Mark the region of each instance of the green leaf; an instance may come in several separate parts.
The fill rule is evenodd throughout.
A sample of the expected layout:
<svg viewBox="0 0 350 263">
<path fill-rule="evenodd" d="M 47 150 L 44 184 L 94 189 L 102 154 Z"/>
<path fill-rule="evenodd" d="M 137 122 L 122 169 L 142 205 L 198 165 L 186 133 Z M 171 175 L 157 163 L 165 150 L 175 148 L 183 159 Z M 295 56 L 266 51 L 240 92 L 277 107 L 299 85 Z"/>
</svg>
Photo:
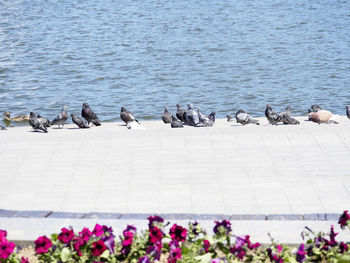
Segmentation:
<svg viewBox="0 0 350 263">
<path fill-rule="evenodd" d="M 62 262 L 67 262 L 71 256 L 71 252 L 69 248 L 66 247 L 62 249 L 60 256 Z"/>
<path fill-rule="evenodd" d="M 107 248 L 100 256 L 100 258 L 107 259 L 108 259 L 108 258 L 110 254 L 110 252 Z"/>
<path fill-rule="evenodd" d="M 211 253 L 208 253 L 204 254 L 205 255 L 194 257 L 196 258 L 194 259 L 199 261 L 199 263 L 211 263 L 212 261 L 212 255 Z"/>
</svg>

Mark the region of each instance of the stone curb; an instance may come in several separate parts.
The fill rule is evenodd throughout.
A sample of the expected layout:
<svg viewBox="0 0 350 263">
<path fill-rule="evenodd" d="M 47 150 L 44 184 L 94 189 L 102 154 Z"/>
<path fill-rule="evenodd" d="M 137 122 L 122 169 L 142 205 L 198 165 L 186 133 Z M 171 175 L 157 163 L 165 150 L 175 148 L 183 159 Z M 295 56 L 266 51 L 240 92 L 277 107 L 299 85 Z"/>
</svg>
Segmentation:
<svg viewBox="0 0 350 263">
<path fill-rule="evenodd" d="M 225 219 L 230 220 L 265 220 L 270 221 L 274 220 L 285 221 L 295 220 L 300 221 L 331 221 L 338 220 L 341 214 L 331 213 L 296 214 L 270 214 L 266 215 L 262 214 L 235 214 L 231 215 L 217 214 L 172 214 L 169 213 L 165 214 L 157 214 L 167 220 L 221 220 Z M 81 219 L 144 219 L 153 214 L 126 213 L 128 214 L 114 213 L 107 213 L 91 212 L 87 213 L 73 212 L 40 211 L 21 211 L 0 209 L 0 217 L 11 218 L 58 218 Z"/>
</svg>

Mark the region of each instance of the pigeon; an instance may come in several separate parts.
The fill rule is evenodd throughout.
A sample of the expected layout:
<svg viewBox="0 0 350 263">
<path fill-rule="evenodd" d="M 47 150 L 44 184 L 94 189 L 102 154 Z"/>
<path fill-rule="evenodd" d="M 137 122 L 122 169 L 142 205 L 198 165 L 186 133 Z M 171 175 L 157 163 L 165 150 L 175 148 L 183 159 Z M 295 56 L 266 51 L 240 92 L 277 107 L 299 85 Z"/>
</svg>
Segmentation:
<svg viewBox="0 0 350 263">
<path fill-rule="evenodd" d="M 188 104 L 188 108 L 186 112 L 186 123 L 187 121 L 188 125 L 195 126 L 199 123 L 199 118 L 198 113 L 194 108 L 192 104 Z"/>
<path fill-rule="evenodd" d="M 227 119 L 227 122 L 233 122 L 234 120 L 231 115 L 226 115 Z"/>
<path fill-rule="evenodd" d="M 9 122 L 13 121 L 16 122 L 28 121 L 29 120 L 29 116 L 27 115 L 22 115 L 16 116 L 11 118 L 11 115 L 9 111 L 5 111 L 7 112 L 3 112 L 5 113 L 2 115 L 6 117 L 3 119 Z"/>
<path fill-rule="evenodd" d="M 288 125 L 295 125 L 300 124 L 300 122 L 294 118 L 292 117 L 291 116 L 291 107 L 289 106 L 288 105 L 285 109 L 285 111 L 280 113 L 279 115 L 283 118 L 282 119 L 283 124 Z"/>
<path fill-rule="evenodd" d="M 41 130 L 45 133 L 47 133 L 48 132 L 46 128 L 38 119 L 35 113 L 34 112 L 30 112 L 30 116 L 29 123 L 32 127 L 35 130 L 33 131 Z"/>
<path fill-rule="evenodd" d="M 258 120 L 254 119 L 248 114 L 243 110 L 241 109 L 239 110 L 238 110 L 235 117 L 236 117 L 236 122 L 241 124 L 244 125 L 251 123 L 253 124 L 260 125 Z"/>
<path fill-rule="evenodd" d="M 346 114 L 348 118 L 349 120 L 350 118 L 350 106 L 346 106 Z"/>
<path fill-rule="evenodd" d="M 37 116 L 37 119 L 40 120 L 38 121 L 42 123 L 45 128 L 46 126 L 46 128 L 51 126 L 51 125 L 50 121 L 46 118 L 42 116 L 39 114 L 35 115 Z"/>
<path fill-rule="evenodd" d="M 172 128 L 183 128 L 183 126 L 182 122 L 172 115 L 171 129 Z"/>
<path fill-rule="evenodd" d="M 176 116 L 178 119 L 179 120 L 182 122 L 186 121 L 184 119 L 184 114 L 185 110 L 181 109 L 179 104 L 176 104 L 177 108 Z"/>
<path fill-rule="evenodd" d="M 212 127 L 214 125 L 215 121 L 215 112 L 213 112 L 208 116 L 205 115 L 201 113 L 199 107 L 197 110 L 199 118 L 199 123 L 196 124 L 196 127 Z"/>
<path fill-rule="evenodd" d="M 90 127 L 87 122 L 82 119 L 74 114 L 71 114 L 71 116 L 73 123 L 74 123 L 80 128 L 90 128 Z"/>
<path fill-rule="evenodd" d="M 58 126 L 58 128 L 60 128 L 62 124 L 62 129 L 64 126 L 64 125 L 68 118 L 67 109 L 69 107 L 65 106 L 64 106 L 60 114 L 58 115 L 57 116 L 51 123 L 51 125 L 53 125 L 57 124 Z"/>
<path fill-rule="evenodd" d="M 166 106 L 163 114 L 162 117 L 163 122 L 166 123 L 171 123 L 172 121 L 172 116 L 168 110 L 168 109 Z"/>
<path fill-rule="evenodd" d="M 0 124 L 0 130 L 7 130 L 5 127 Z"/>
<path fill-rule="evenodd" d="M 136 121 L 138 124 L 139 122 L 133 115 L 130 111 L 126 110 L 126 108 L 122 107 L 121 107 L 121 111 L 120 116 L 123 121 L 127 124 L 130 122 Z"/>
<path fill-rule="evenodd" d="M 318 111 L 323 109 L 319 106 L 317 105 L 312 105 L 308 110 L 309 113 L 313 112 L 317 112 Z"/>
<path fill-rule="evenodd" d="M 331 124 L 330 123 L 338 124 L 339 123 L 334 120 L 331 119 L 334 117 L 332 113 L 330 111 L 324 110 L 319 110 L 316 112 L 310 112 L 308 116 L 310 121 L 320 124 L 323 123 Z"/>
<path fill-rule="evenodd" d="M 270 124 L 275 125 L 280 122 L 282 122 L 282 118 L 281 116 L 274 112 L 273 111 L 270 105 L 268 103 L 266 106 L 265 115 L 268 120 Z"/>
<path fill-rule="evenodd" d="M 95 126 L 99 126 L 101 125 L 101 121 L 99 120 L 97 116 L 91 109 L 88 103 L 86 102 L 84 102 L 82 107 L 82 111 L 81 114 L 83 118 L 85 118 L 90 126 L 95 125 Z"/>
</svg>

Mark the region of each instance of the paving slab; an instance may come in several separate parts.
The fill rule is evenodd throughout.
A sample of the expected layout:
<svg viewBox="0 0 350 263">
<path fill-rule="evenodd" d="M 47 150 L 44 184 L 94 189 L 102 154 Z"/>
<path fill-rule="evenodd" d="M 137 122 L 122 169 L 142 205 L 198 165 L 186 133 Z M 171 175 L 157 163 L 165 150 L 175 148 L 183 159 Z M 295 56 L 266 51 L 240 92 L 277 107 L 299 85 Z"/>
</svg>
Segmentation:
<svg viewBox="0 0 350 263">
<path fill-rule="evenodd" d="M 160 121 L 148 121 L 142 122 L 146 130 L 130 130 L 118 123 L 103 123 L 102 126 L 89 129 L 73 129 L 73 125 L 69 124 L 63 129 L 49 129 L 48 133 L 33 132 L 29 126 L 11 128 L 0 132 L 0 159 L 2 163 L 0 181 L 2 187 L 0 195 L 0 209 L 19 211 L 40 211 L 60 211 L 68 213 L 87 213 L 91 212 L 129 214 L 150 214 L 155 213 L 170 214 L 247 215 L 251 214 L 270 215 L 297 215 L 312 214 L 306 218 L 314 219 L 318 213 L 336 219 L 332 214 L 338 214 L 349 208 L 350 192 L 350 120 L 341 115 L 338 125 L 317 124 L 305 121 L 306 117 L 298 117 L 302 125 L 289 126 L 279 125 L 275 126 L 267 125 L 265 118 L 260 118 L 261 126 L 242 126 L 219 118 L 213 128 L 196 128 L 187 126 L 183 129 L 173 129 Z M 10 216 L 11 212 L 0 211 L 0 215 Z"/>
</svg>

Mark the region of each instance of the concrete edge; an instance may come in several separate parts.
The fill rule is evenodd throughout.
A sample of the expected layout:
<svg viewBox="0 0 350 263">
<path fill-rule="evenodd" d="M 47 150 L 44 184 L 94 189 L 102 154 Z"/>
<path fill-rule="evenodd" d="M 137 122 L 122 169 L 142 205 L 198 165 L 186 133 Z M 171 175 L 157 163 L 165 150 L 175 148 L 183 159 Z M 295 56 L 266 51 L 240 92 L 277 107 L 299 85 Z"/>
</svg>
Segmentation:
<svg viewBox="0 0 350 263">
<path fill-rule="evenodd" d="M 221 220 L 225 219 L 230 220 L 265 220 L 270 221 L 275 220 L 284 221 L 288 220 L 305 221 L 331 221 L 338 220 L 341 214 L 333 213 L 323 213 L 301 214 L 234 214 L 230 215 L 218 214 L 195 214 L 168 213 L 164 214 L 156 214 L 167 220 Z M 91 212 L 87 213 L 79 212 L 66 212 L 41 210 L 23 211 L 0 209 L 0 218 L 55 218 L 78 219 L 147 219 L 152 213 L 148 214 L 144 213 L 113 213 Z"/>
</svg>

